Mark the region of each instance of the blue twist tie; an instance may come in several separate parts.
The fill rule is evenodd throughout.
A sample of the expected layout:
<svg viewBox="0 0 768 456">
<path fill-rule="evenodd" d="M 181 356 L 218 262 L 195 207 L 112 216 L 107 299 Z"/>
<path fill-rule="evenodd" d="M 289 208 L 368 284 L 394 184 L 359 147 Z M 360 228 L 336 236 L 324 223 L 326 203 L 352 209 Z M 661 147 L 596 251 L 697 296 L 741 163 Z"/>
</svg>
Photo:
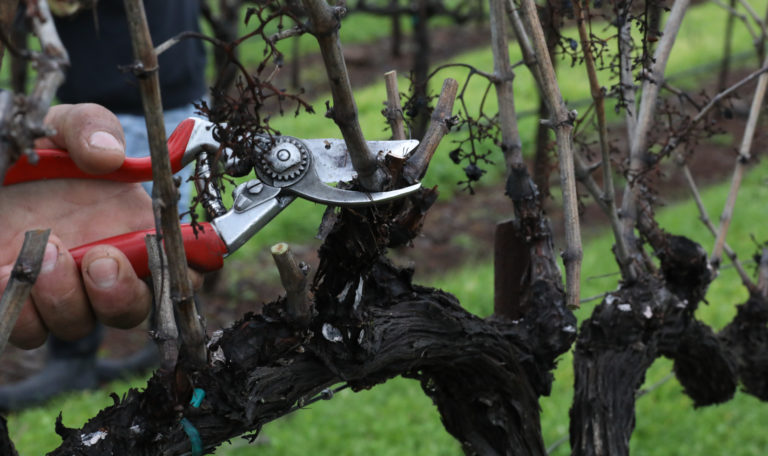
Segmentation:
<svg viewBox="0 0 768 456">
<path fill-rule="evenodd" d="M 193 424 L 186 418 L 181 418 L 181 424 L 183 429 L 189 438 L 191 446 L 191 456 L 202 456 L 202 441 L 199 432 Z M 201 404 L 205 396 L 205 391 L 200 388 L 194 388 L 192 397 L 190 401 L 190 405 L 195 408 L 198 408 Z"/>
<path fill-rule="evenodd" d="M 191 404 L 194 408 L 198 408 L 201 404 L 206 394 L 204 390 L 200 388 L 194 388 L 192 397 L 190 401 L 190 406 Z"/>
<path fill-rule="evenodd" d="M 201 438 L 198 431 L 192 423 L 186 418 L 182 418 L 181 423 L 183 428 L 185 432 L 188 436 L 191 444 L 191 456 L 202 456 L 202 443 Z"/>
</svg>

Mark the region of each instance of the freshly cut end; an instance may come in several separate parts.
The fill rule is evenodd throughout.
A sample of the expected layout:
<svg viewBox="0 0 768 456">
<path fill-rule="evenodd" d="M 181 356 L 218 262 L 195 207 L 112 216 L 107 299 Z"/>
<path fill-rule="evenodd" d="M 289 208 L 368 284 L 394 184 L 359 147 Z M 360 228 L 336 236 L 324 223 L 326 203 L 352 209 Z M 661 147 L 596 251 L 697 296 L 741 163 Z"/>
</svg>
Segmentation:
<svg viewBox="0 0 768 456">
<path fill-rule="evenodd" d="M 271 247 L 271 253 L 274 255 L 282 255 L 286 253 L 289 249 L 289 245 L 286 243 L 282 242 L 276 244 Z"/>
</svg>

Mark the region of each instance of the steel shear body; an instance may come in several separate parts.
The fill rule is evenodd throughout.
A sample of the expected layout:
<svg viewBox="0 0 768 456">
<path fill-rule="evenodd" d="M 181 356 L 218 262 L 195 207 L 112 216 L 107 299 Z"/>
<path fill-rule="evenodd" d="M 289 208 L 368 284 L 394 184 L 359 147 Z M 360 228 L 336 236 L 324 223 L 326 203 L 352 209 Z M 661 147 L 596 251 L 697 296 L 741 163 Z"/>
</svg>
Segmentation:
<svg viewBox="0 0 768 456">
<path fill-rule="evenodd" d="M 196 183 L 199 197 L 212 218 L 211 222 L 180 225 L 189 266 L 203 272 L 217 270 L 223 266 L 223 258 L 234 252 L 298 197 L 327 205 L 344 206 L 364 206 L 398 199 L 419 190 L 420 183 L 392 191 L 370 193 L 345 190 L 328 185 L 352 180 L 356 177 L 343 139 L 300 139 L 287 136 L 265 137 L 263 150 L 254 151 L 254 168 L 257 178 L 238 185 L 234 191 L 232 209 L 225 210 L 218 192 L 208 178 L 211 174 L 211 157 L 218 155 L 219 143 L 213 137 L 213 124 L 200 118 L 189 118 L 178 125 L 168 140 L 168 148 L 172 171 L 176 173 L 193 161 L 197 161 Z M 93 175 L 82 172 L 62 149 L 37 149 L 38 162 L 33 165 L 24 156 L 7 170 L 3 186 L 48 179 L 90 179 L 126 182 L 143 182 L 152 180 L 151 158 L 127 158 L 117 171 L 100 175 Z M 150 276 L 144 237 L 154 232 L 154 228 L 115 236 L 77 247 L 70 250 L 79 268 L 85 253 L 95 245 L 108 244 L 115 246 L 126 254 L 139 277 Z M 403 158 L 419 144 L 417 140 L 399 141 L 369 141 L 369 147 L 381 161 L 388 155 Z M 225 151 L 220 157 L 226 170 L 238 168 L 238 160 Z"/>
</svg>

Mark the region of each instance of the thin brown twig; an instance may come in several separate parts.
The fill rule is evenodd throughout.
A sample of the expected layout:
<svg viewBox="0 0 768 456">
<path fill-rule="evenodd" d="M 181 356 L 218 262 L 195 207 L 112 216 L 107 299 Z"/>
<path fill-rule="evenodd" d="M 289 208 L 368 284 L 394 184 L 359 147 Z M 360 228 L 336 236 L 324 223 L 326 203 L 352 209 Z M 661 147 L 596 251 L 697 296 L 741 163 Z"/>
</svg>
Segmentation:
<svg viewBox="0 0 768 456">
<path fill-rule="evenodd" d="M 47 1 L 43 0 L 28 0 L 27 9 L 35 11 L 31 19 L 34 33 L 40 44 L 41 52 L 35 53 L 33 57 L 37 71 L 37 78 L 30 94 L 15 101 L 11 104 L 3 100 L 0 114 L 4 132 L 4 141 L 0 141 L 0 180 L 4 177 L 7 167 L 22 153 L 26 153 L 30 162 L 34 162 L 36 158 L 32 145 L 35 139 L 53 133 L 44 124 L 44 119 L 59 86 L 63 83 L 65 71 L 69 64 L 69 57 L 58 35 Z"/>
<path fill-rule="evenodd" d="M 761 29 L 761 35 L 765 37 L 765 26 L 764 22 L 757 13 L 756 11 L 748 1 L 742 0 L 737 0 L 741 5 L 748 13 L 757 26 Z"/>
<path fill-rule="evenodd" d="M 625 239 L 625 243 L 635 261 L 630 265 L 628 279 L 633 280 L 641 274 L 635 269 L 640 266 L 639 256 L 640 252 L 634 232 L 640 215 L 638 209 L 642 196 L 641 185 L 634 180 L 643 173 L 647 166 L 648 140 L 660 88 L 660 82 L 663 81 L 666 65 L 685 13 L 689 4 L 689 0 L 678 0 L 674 4 L 668 18 L 654 55 L 650 73 L 644 81 L 635 130 L 632 136 L 628 171 L 621 212 L 623 226 L 622 235 Z"/>
<path fill-rule="evenodd" d="M 494 79 L 494 75 L 490 73 L 485 72 L 477 68 L 472 65 L 466 63 L 456 62 L 447 63 L 438 65 L 427 75 L 427 79 L 431 79 L 439 72 L 448 68 L 464 68 L 468 69 L 471 73 L 479 75 L 488 80 L 491 81 Z M 461 91 L 464 92 L 464 89 Z"/>
<path fill-rule="evenodd" d="M 594 101 L 595 111 L 597 117 L 599 142 L 602 162 L 603 180 L 603 191 L 600 198 L 604 201 L 611 227 L 613 231 L 616 244 L 615 254 L 620 268 L 624 276 L 629 276 L 629 256 L 622 230 L 615 201 L 615 189 L 610 154 L 610 149 L 605 108 L 605 97 L 604 88 L 600 86 L 589 34 L 586 27 L 590 20 L 588 6 L 583 5 L 583 0 L 574 0 L 574 7 L 584 60 L 590 85 L 591 95 Z"/>
<path fill-rule="evenodd" d="M 233 65 L 239 70 L 240 74 L 247 82 L 250 87 L 260 86 L 268 90 L 277 97 L 290 97 L 290 96 L 285 90 L 271 84 L 270 80 L 265 80 L 258 84 L 246 66 L 236 57 L 237 53 L 237 46 L 243 41 L 244 36 L 235 41 L 229 42 L 197 32 L 186 31 L 170 38 L 156 47 L 154 52 L 158 56 L 180 42 L 185 39 L 196 39 L 209 42 L 219 50 L 223 50 L 228 59 L 226 62 Z M 307 102 L 298 97 L 291 97 L 291 99 L 305 108 L 311 107 Z M 215 87 L 229 87 L 229 83 L 217 80 Z M 258 34 L 255 30 L 244 37 L 249 37 L 258 36 Z"/>
<path fill-rule="evenodd" d="M 635 96 L 637 88 L 634 82 L 634 78 L 632 70 L 632 55 L 633 45 L 631 33 L 632 33 L 632 22 L 629 18 L 630 10 L 633 2 L 627 1 L 619 11 L 618 28 L 619 70 L 620 83 L 619 88 L 622 100 L 625 105 L 625 116 L 630 150 L 632 147 L 632 141 L 636 130 L 637 114 L 636 100 Z"/>
<path fill-rule="evenodd" d="M 392 139 L 397 140 L 402 140 L 406 139 L 399 89 L 398 88 L 397 74 L 396 70 L 392 70 L 384 74 L 387 97 L 385 115 L 392 131 Z"/>
<path fill-rule="evenodd" d="M 547 117 L 548 107 L 543 95 L 542 75 L 538 63 L 537 57 L 521 19 L 517 8 L 512 0 L 507 0 L 507 13 L 523 56 L 523 62 L 531 73 L 537 86 L 539 98 L 538 115 L 539 119 Z M 544 198 L 550 195 L 550 188 L 549 179 L 551 171 L 549 148 L 549 129 L 545 126 L 540 124 L 537 128 L 536 141 L 536 148 L 533 166 L 533 180 L 539 191 L 540 198 Z M 550 16 L 547 20 L 547 32 L 545 36 L 550 52 L 554 52 L 554 44 L 558 37 L 557 10 L 547 3 L 542 14 Z M 555 65 L 556 61 L 551 62 Z"/>
<path fill-rule="evenodd" d="M 524 166 L 522 154 L 522 142 L 520 137 L 515 106 L 513 84 L 515 76 L 510 64 L 506 22 L 506 9 L 503 0 L 489 0 L 489 11 L 493 59 L 494 63 L 494 76 L 493 81 L 496 91 L 499 114 L 499 121 L 501 133 L 501 148 L 505 158 L 507 175 L 511 174 L 513 168 Z"/>
<path fill-rule="evenodd" d="M 681 167 L 689 189 L 700 213 L 700 219 L 709 230 L 714 237 L 717 237 L 717 229 L 712 222 L 702 200 L 693 176 L 683 158 L 679 155 L 676 159 L 677 164 Z M 738 273 L 744 285 L 749 289 L 754 289 L 754 284 L 748 274 L 739 261 L 736 252 L 725 242 L 724 249 Z"/>
<path fill-rule="evenodd" d="M 574 161 L 575 177 L 587 190 L 603 212 L 603 213 L 608 214 L 610 210 L 603 198 L 603 192 L 592 176 L 592 169 L 585 161 L 580 153 L 576 152 L 574 155 Z"/>
<path fill-rule="evenodd" d="M 0 353 L 3 353 L 22 308 L 26 302 L 39 273 L 51 229 L 45 230 L 34 230 L 26 232 L 24 241 L 0 301 Z"/>
<path fill-rule="evenodd" d="M 540 247 L 533 240 L 527 239 L 523 244 L 520 238 L 520 228 L 526 219 L 533 223 L 541 223 L 544 216 L 540 199 L 535 197 L 537 191 L 536 186 L 529 176 L 522 154 L 522 142 L 520 138 L 513 86 L 515 74 L 510 64 L 509 47 L 507 36 L 507 3 L 502 0 L 488 0 L 494 71 L 493 83 L 497 97 L 499 130 L 501 134 L 501 148 L 506 164 L 506 177 L 507 187 L 527 187 L 530 198 L 520 196 L 508 191 L 508 196 L 512 199 L 516 221 L 510 222 L 503 222 L 497 225 L 494 238 L 494 314 L 516 320 L 526 314 L 527 306 L 521 295 L 520 281 L 524 281 L 521 267 L 515 267 L 515 263 L 528 265 L 530 261 L 527 249 L 539 251 Z M 554 252 L 550 250 L 541 256 L 547 256 L 554 265 Z M 518 33 L 518 40 L 527 41 L 527 36 L 523 33 Z M 562 278 L 557 270 L 557 277 L 553 278 L 555 282 L 561 282 Z M 511 261 L 510 256 L 519 258 Z M 529 57 L 523 60 L 533 62 Z M 551 244 L 544 248 L 552 249 Z M 524 280 L 537 280 L 531 277 Z M 532 271 L 539 269 L 531 266 Z"/>
<path fill-rule="evenodd" d="M 142 98 L 151 154 L 153 178 L 153 204 L 159 205 L 161 225 L 156 228 L 163 242 L 168 257 L 171 297 L 177 309 L 177 323 L 181 332 L 182 352 L 186 353 L 188 361 L 197 367 L 207 364 L 207 351 L 205 343 L 205 333 L 195 305 L 192 285 L 189 278 L 185 251 L 179 223 L 177 200 L 178 192 L 173 180 L 167 147 L 159 82 L 158 63 L 150 35 L 143 3 L 139 0 L 124 0 L 134 54 L 140 76 L 138 80 Z"/>
<path fill-rule="evenodd" d="M 168 261 L 164 249 L 160 248 L 161 243 L 157 240 L 157 235 L 148 235 L 145 239 L 148 256 L 148 263 L 152 276 L 154 295 L 154 314 L 155 326 L 153 338 L 157 345 L 161 354 L 161 368 L 167 372 L 173 371 L 178 359 L 179 350 L 178 341 L 179 334 L 174 315 L 173 306 L 170 295 L 170 289 L 168 285 L 170 283 Z"/>
<path fill-rule="evenodd" d="M 742 139 L 728 196 L 720 218 L 720 222 L 710 261 L 715 267 L 719 266 L 727 235 L 736 201 L 746 167 L 751 155 L 750 151 L 762 104 L 768 84 L 768 73 L 762 73 L 759 77 L 755 90 L 749 115 Z M 757 18 L 756 13 L 752 11 L 754 19 L 761 27 L 762 37 L 766 36 L 765 24 Z M 764 45 L 762 39 L 756 45 L 759 54 L 764 54 Z M 763 67 L 768 66 L 768 56 L 763 55 Z"/>
<path fill-rule="evenodd" d="M 349 77 L 339 39 L 340 17 L 344 8 L 333 7 L 324 0 L 301 0 L 309 18 L 309 30 L 318 42 L 332 93 L 333 105 L 328 114 L 338 126 L 347 145 L 352 163 L 363 187 L 369 190 L 381 190 L 386 180 L 386 174 L 370 151 L 363 135 L 359 121 L 356 103 L 353 96 Z"/>
<path fill-rule="evenodd" d="M 275 33 L 268 38 L 270 42 L 275 43 L 281 40 L 289 38 L 301 36 L 302 34 L 306 33 L 306 29 L 302 26 L 298 25 L 293 27 L 287 28 L 279 32 Z"/>
<path fill-rule="evenodd" d="M 754 43 L 757 43 L 760 38 L 758 34 L 754 29 L 752 25 L 745 14 L 742 13 L 733 8 L 729 5 L 727 5 L 719 0 L 709 0 L 711 1 L 729 13 L 730 17 L 734 17 L 739 19 L 745 26 L 745 27 L 752 38 Z"/>
<path fill-rule="evenodd" d="M 179 34 L 170 38 L 156 46 L 154 49 L 155 54 L 158 56 L 167 51 L 177 44 L 185 39 L 194 38 L 198 38 L 202 39 L 201 33 L 186 31 Z M 216 45 L 221 45 L 220 41 L 212 37 L 208 37 L 209 41 Z"/>
<path fill-rule="evenodd" d="M 528 68 L 533 73 L 536 83 L 540 85 L 542 79 L 538 65 L 538 60 L 527 33 L 525 30 L 517 8 L 512 0 L 507 0 L 507 12 L 509 16 L 511 25 L 523 56 L 523 60 Z"/>
<path fill-rule="evenodd" d="M 45 58 L 37 59 L 38 78 L 32 92 L 26 101 L 26 108 L 35 113 L 44 116 L 51 104 L 58 88 L 64 82 L 64 73 L 69 64 L 69 58 L 66 50 L 58 34 L 51 14 L 46 1 L 40 0 L 37 5 L 38 13 L 32 17 L 33 30 L 40 42 L 40 46 L 43 51 Z M 42 116 L 38 119 L 28 119 L 27 122 L 37 122 L 42 123 Z"/>
<path fill-rule="evenodd" d="M 431 160 L 442 138 L 450 131 L 452 119 L 452 115 L 454 103 L 458 89 L 458 82 L 454 79 L 448 78 L 444 80 L 440 95 L 431 116 L 431 121 L 424 136 L 416 149 L 408 159 L 405 165 L 403 173 L 406 178 L 412 181 L 418 181 L 424 176 Z"/>
<path fill-rule="evenodd" d="M 543 92 L 549 108 L 551 117 L 550 122 L 555 131 L 560 169 L 560 182 L 563 200 L 566 247 L 563 253 L 563 259 L 566 271 L 566 304 L 573 308 L 579 308 L 580 269 L 582 258 L 582 250 L 574 167 L 574 161 L 571 135 L 576 114 L 568 110 L 562 98 L 548 51 L 546 42 L 533 0 L 522 0 L 522 12 L 531 33 L 531 41 L 537 56 L 542 77 Z"/>
<path fill-rule="evenodd" d="M 53 101 L 58 87 L 63 83 L 65 70 L 69 65 L 69 57 L 55 27 L 53 17 L 47 5 L 47 1 L 39 0 L 37 4 L 38 12 L 32 19 L 34 33 L 39 39 L 41 48 L 46 58 L 37 59 L 38 78 L 31 94 L 27 99 L 27 109 L 33 108 L 33 112 L 45 114 Z M 42 118 L 34 121 L 42 122 Z M 45 67 L 40 69 L 41 65 Z"/>
<path fill-rule="evenodd" d="M 279 272 L 281 282 L 286 292 L 286 296 L 287 306 L 286 313 L 289 323 L 297 325 L 301 327 L 306 327 L 310 322 L 312 315 L 312 302 L 309 297 L 308 290 L 307 268 L 301 266 L 287 243 L 278 243 L 271 247 L 271 253 L 274 261 Z"/>
<path fill-rule="evenodd" d="M 746 167 L 751 157 L 751 148 L 764 97 L 768 86 L 768 73 L 762 73 L 758 79 L 758 83 L 755 90 L 749 115 L 742 139 L 728 196 L 720 218 L 720 224 L 717 232 L 717 236 L 710 259 L 711 264 L 718 266 L 722 256 L 722 252 L 738 194 Z M 762 66 L 768 66 L 768 59 L 767 57 Z"/>
<path fill-rule="evenodd" d="M 634 137 L 634 143 L 631 150 L 630 158 L 633 162 L 631 166 L 631 171 L 635 171 L 643 166 L 642 155 L 646 153 L 648 141 L 647 135 L 650 130 L 660 87 L 663 80 L 666 65 L 688 5 L 690 0 L 678 0 L 674 5 L 666 24 L 665 29 L 653 59 L 654 63 L 643 84 L 643 91 L 638 114 L 637 125 Z"/>
<path fill-rule="evenodd" d="M 732 58 L 733 48 L 733 38 L 734 24 L 737 16 L 732 12 L 729 12 L 725 26 L 725 36 L 718 80 L 717 90 L 719 91 L 723 90 L 726 86 L 729 75 Z M 731 11 L 735 8 L 736 0 L 729 0 Z"/>
<path fill-rule="evenodd" d="M 768 71 L 768 66 L 764 65 L 763 67 L 755 71 L 714 96 L 691 120 L 685 128 L 680 132 L 671 137 L 667 142 L 660 154 L 665 155 L 671 153 L 680 143 L 709 113 L 716 106 L 724 99 L 730 96 L 739 89 L 748 84 Z"/>
<path fill-rule="evenodd" d="M 678 98 L 683 99 L 689 103 L 693 106 L 698 110 L 702 110 L 702 106 L 689 94 L 685 91 L 676 87 L 671 85 L 666 79 L 662 84 L 662 88 L 677 96 Z"/>
</svg>

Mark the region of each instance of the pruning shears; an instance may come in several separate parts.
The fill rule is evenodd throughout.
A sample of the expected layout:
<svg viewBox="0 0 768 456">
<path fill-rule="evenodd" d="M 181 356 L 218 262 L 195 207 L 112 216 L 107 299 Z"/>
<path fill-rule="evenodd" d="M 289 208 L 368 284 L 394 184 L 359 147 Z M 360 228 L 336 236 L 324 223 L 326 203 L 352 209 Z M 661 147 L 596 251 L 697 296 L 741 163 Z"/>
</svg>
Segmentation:
<svg viewBox="0 0 768 456">
<path fill-rule="evenodd" d="M 197 118 L 188 118 L 177 126 L 167 142 L 172 171 L 176 173 L 196 159 L 196 184 L 199 197 L 211 218 L 211 222 L 181 225 L 188 265 L 202 272 L 218 270 L 223 266 L 223 259 L 238 249 L 298 197 L 322 204 L 336 206 L 364 206 L 395 200 L 417 191 L 420 183 L 391 191 L 369 193 L 342 189 L 328 185 L 352 181 L 357 175 L 352 167 L 345 143 L 340 139 L 301 139 L 288 136 L 264 137 L 264 147 L 254 151 L 253 167 L 257 178 L 239 184 L 233 192 L 233 206 L 228 210 L 224 207 L 218 190 L 211 180 L 213 157 L 218 156 L 226 172 L 239 169 L 229 174 L 242 175 L 243 164 L 227 150 L 218 155 L 219 142 L 214 139 L 212 122 Z M 3 185 L 50 179 L 91 179 L 124 182 L 143 182 L 152 180 L 151 158 L 127 158 L 117 171 L 100 175 L 91 175 L 80 170 L 65 151 L 56 149 L 38 149 L 38 163 L 32 165 L 24 155 L 7 171 Z M 155 231 L 150 229 L 120 235 L 80 246 L 70 250 L 79 268 L 85 252 L 95 245 L 108 244 L 115 246 L 126 254 L 139 277 L 150 276 L 144 238 Z M 369 147 L 381 161 L 388 155 L 403 158 L 419 144 L 415 139 L 394 141 L 368 141 Z"/>
</svg>

